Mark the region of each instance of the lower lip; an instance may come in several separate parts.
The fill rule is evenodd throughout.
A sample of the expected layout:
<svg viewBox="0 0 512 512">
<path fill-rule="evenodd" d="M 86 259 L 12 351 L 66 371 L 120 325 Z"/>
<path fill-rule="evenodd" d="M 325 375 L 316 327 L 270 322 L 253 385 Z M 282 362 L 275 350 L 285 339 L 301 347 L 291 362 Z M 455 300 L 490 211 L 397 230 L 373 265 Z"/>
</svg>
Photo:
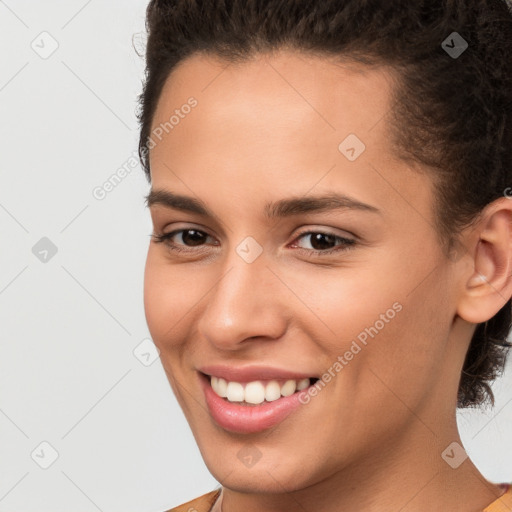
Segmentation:
<svg viewBox="0 0 512 512">
<path fill-rule="evenodd" d="M 226 430 L 238 433 L 252 433 L 259 432 L 274 426 L 281 422 L 290 414 L 303 404 L 299 401 L 299 391 L 287 397 L 283 397 L 271 402 L 264 402 L 260 405 L 251 405 L 245 406 L 230 402 L 225 399 L 220 397 L 213 391 L 208 377 L 203 374 L 199 373 L 200 379 L 205 395 L 207 406 L 212 417 L 217 424 Z"/>
</svg>

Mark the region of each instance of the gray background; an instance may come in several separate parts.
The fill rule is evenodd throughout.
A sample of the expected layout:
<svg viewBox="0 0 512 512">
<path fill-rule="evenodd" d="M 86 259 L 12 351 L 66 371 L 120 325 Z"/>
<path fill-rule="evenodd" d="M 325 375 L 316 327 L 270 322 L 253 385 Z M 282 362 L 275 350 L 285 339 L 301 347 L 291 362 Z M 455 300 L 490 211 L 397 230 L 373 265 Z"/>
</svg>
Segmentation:
<svg viewBox="0 0 512 512">
<path fill-rule="evenodd" d="M 138 164 L 132 165 L 137 145 L 136 98 L 141 89 L 143 62 L 132 47 L 132 35 L 141 47 L 146 0 L 108 2 L 76 0 L 44 2 L 0 0 L 0 131 L 0 312 L 1 340 L 0 375 L 0 512 L 121 511 L 161 511 L 218 487 L 205 467 L 188 426 L 170 388 L 150 340 L 143 309 L 143 270 L 152 223 L 142 200 L 149 187 Z M 465 411 L 458 416 L 466 449 L 488 480 L 512 481 L 512 369 L 494 385 L 498 401 L 493 411 Z M 92 193 L 123 167 L 131 172 L 101 200 Z"/>
</svg>

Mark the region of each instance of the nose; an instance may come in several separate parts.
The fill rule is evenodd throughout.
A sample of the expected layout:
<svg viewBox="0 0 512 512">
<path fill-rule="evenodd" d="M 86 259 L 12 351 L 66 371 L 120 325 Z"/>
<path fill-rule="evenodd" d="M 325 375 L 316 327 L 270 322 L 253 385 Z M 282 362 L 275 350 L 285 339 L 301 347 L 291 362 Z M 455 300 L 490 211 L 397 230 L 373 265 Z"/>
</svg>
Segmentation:
<svg viewBox="0 0 512 512">
<path fill-rule="evenodd" d="M 247 263 L 235 253 L 223 266 L 217 282 L 205 298 L 206 305 L 197 324 L 198 333 L 220 350 L 239 350 L 248 346 L 242 343 L 248 340 L 278 339 L 286 330 L 287 315 L 285 309 L 286 300 L 285 287 L 267 267 L 267 262 L 263 255 L 251 263 Z"/>
</svg>

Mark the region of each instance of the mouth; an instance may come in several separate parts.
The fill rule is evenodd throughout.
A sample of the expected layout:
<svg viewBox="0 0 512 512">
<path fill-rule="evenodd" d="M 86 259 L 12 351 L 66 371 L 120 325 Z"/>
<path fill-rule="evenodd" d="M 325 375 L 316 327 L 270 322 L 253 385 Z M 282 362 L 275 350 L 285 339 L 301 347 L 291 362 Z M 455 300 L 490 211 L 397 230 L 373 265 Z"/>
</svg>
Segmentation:
<svg viewBox="0 0 512 512">
<path fill-rule="evenodd" d="M 304 403 L 302 395 L 307 392 L 319 379 L 315 377 L 308 378 L 279 380 L 273 379 L 243 382 L 229 381 L 197 371 L 210 417 L 217 426 L 228 432 L 246 434 L 257 433 L 273 427 L 281 422 L 295 411 L 302 410 L 305 415 Z"/>
<path fill-rule="evenodd" d="M 268 403 L 277 401 L 285 397 L 288 397 L 306 389 L 318 382 L 319 378 L 313 377 L 298 379 L 264 379 L 245 382 L 229 381 L 221 377 L 210 375 L 200 372 L 204 379 L 206 379 L 214 393 L 220 398 L 227 402 L 243 406 L 253 407 Z"/>
<path fill-rule="evenodd" d="M 316 398 L 317 392 L 313 393 L 313 387 L 321 379 L 314 375 L 310 376 L 308 371 L 304 372 L 289 369 L 284 366 L 266 365 L 242 365 L 210 364 L 196 369 L 209 414 L 214 423 L 226 431 L 238 433 L 256 433 L 276 425 L 295 412 L 295 421 L 299 420 L 298 415 L 311 415 L 321 404 L 324 398 Z M 312 408 L 303 406 L 311 402 L 318 404 Z"/>
</svg>

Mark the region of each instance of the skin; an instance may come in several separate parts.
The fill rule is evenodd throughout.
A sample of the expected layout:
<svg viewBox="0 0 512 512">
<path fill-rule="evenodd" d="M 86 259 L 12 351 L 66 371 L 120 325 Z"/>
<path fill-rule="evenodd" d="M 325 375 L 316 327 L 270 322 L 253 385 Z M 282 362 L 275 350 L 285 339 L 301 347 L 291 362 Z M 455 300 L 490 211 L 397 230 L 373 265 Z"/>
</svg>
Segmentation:
<svg viewBox="0 0 512 512">
<path fill-rule="evenodd" d="M 186 252 L 171 251 L 169 245 L 151 240 L 146 261 L 144 298 L 147 323 L 172 388 L 187 419 L 209 471 L 223 486 L 222 512 L 303 511 L 480 511 L 504 492 L 486 480 L 468 458 L 455 470 L 440 455 L 453 441 L 461 444 L 455 417 L 457 388 L 462 365 L 475 324 L 491 318 L 511 295 L 511 200 L 493 202 L 460 238 L 467 251 L 457 258 L 447 258 L 434 227 L 434 190 L 429 172 L 419 173 L 398 158 L 392 147 L 387 119 L 393 75 L 390 70 L 338 62 L 285 50 L 233 65 L 209 55 L 194 55 L 181 62 L 166 80 L 151 127 L 156 128 L 193 95 L 199 104 L 150 150 L 152 190 L 166 190 L 200 199 L 214 215 L 205 216 L 153 204 L 150 209 L 155 235 L 179 229 L 195 229 L 206 233 L 200 245 L 191 245 L 189 232 L 175 234 L 172 241 Z M 322 375 L 366 328 L 373 325 L 396 302 L 403 307 L 318 394 L 274 428 L 255 434 L 235 434 L 222 429 L 210 418 L 196 368 L 213 363 L 237 365 L 262 364 Z M 314 212 L 270 220 L 264 216 L 265 203 L 291 197 L 318 196 L 335 191 L 377 208 L 378 213 L 354 209 Z M 326 248 L 343 248 L 329 255 L 315 256 L 311 230 L 356 240 L 350 247 L 331 240 Z M 366 150 L 352 163 L 337 148 L 351 132 L 364 142 Z M 250 235 L 264 250 L 250 265 L 239 256 L 235 248 Z M 257 446 L 262 458 L 249 469 L 236 457 L 240 449 Z"/>
</svg>

